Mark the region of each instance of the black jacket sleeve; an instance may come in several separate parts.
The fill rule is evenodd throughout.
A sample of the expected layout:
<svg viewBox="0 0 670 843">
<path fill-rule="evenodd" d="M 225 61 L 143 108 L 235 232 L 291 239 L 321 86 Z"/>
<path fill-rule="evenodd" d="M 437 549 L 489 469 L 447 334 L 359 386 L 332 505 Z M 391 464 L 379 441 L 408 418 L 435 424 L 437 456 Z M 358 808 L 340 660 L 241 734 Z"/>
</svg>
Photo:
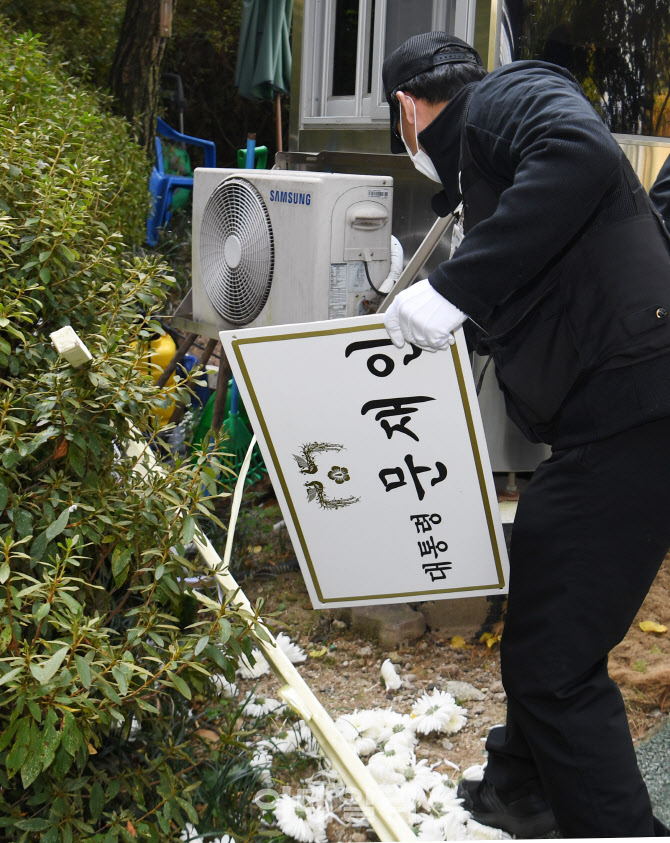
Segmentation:
<svg viewBox="0 0 670 843">
<path fill-rule="evenodd" d="M 666 228 L 670 231 L 670 155 L 669 155 L 659 173 L 656 180 L 649 193 L 650 198 L 665 221 Z"/>
<path fill-rule="evenodd" d="M 452 259 L 440 265 L 428 278 L 435 289 L 485 328 L 498 308 L 536 278 L 566 248 L 592 216 L 603 196 L 619 184 L 620 151 L 612 136 L 575 84 L 548 70 L 525 71 L 516 78 L 513 72 L 483 79 L 472 98 L 466 128 L 471 154 L 485 176 L 510 185 L 503 190 L 495 213 L 471 228 Z"/>
</svg>

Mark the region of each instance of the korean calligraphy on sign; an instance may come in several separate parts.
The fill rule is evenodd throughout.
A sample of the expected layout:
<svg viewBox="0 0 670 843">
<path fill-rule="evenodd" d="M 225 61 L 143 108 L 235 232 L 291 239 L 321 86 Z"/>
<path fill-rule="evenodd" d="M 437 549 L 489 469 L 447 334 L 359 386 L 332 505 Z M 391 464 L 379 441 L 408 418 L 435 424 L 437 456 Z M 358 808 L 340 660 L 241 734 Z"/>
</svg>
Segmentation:
<svg viewBox="0 0 670 843">
<path fill-rule="evenodd" d="M 390 341 L 379 316 L 221 333 L 221 340 L 267 465 L 314 607 L 328 607 L 428 600 L 505 592 L 507 585 L 507 560 L 493 483 L 465 344 L 461 335 L 455 347 L 433 354 L 410 345 L 398 350 Z"/>
</svg>

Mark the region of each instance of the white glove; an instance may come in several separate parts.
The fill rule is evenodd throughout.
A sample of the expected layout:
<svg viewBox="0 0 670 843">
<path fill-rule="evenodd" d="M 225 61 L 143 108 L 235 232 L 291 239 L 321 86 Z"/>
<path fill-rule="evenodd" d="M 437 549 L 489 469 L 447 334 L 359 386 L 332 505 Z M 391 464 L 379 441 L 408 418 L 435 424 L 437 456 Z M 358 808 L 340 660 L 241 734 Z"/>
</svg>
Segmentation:
<svg viewBox="0 0 670 843">
<path fill-rule="evenodd" d="M 464 313 L 435 290 L 426 278 L 414 284 L 397 295 L 384 315 L 384 323 L 389 336 L 396 347 L 401 348 L 406 341 L 427 351 L 437 351 L 455 343 L 452 332 L 460 326 L 468 317 Z"/>
</svg>

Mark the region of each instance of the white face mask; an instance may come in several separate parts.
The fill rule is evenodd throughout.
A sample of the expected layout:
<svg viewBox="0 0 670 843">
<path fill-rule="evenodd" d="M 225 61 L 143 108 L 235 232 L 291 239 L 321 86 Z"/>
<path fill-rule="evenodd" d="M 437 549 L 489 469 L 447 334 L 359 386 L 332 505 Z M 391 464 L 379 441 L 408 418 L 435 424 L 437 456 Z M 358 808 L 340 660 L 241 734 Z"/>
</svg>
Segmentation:
<svg viewBox="0 0 670 843">
<path fill-rule="evenodd" d="M 400 119 L 400 134 L 408 154 L 417 170 L 435 182 L 441 183 L 441 180 L 432 161 L 425 151 L 420 148 L 418 140 L 418 135 L 416 125 L 416 106 L 414 100 L 408 97 L 412 103 L 414 110 L 414 127 L 417 152 L 413 155 L 404 137 L 402 116 Z"/>
</svg>

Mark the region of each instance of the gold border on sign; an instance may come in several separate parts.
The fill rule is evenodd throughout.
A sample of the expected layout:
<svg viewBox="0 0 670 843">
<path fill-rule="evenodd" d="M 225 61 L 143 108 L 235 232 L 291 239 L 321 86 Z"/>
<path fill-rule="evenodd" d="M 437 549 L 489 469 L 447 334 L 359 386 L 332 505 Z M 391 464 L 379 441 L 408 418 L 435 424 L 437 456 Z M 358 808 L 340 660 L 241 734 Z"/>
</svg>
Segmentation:
<svg viewBox="0 0 670 843">
<path fill-rule="evenodd" d="M 396 598 L 424 598 L 440 594 L 497 589 L 502 589 L 505 585 L 502 561 L 489 498 L 486 488 L 486 480 L 460 357 L 457 345 L 450 346 L 475 463 L 480 491 L 499 582 L 491 584 L 409 592 L 324 598 L 296 511 L 275 449 L 242 353 L 242 346 L 251 344 L 299 339 L 382 329 L 383 322 L 373 324 L 257 337 L 235 338 L 230 343 L 246 384 L 286 501 L 317 596 L 322 604 Z"/>
</svg>

